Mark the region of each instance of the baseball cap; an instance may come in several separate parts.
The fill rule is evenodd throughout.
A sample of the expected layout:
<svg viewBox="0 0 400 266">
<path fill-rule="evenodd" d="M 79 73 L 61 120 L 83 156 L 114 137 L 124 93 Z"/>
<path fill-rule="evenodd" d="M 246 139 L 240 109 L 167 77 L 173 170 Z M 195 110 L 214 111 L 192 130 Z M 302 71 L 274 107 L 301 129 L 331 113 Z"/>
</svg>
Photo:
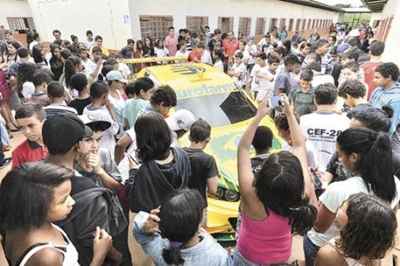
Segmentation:
<svg viewBox="0 0 400 266">
<path fill-rule="evenodd" d="M 50 117 L 45 120 L 42 131 L 43 139 L 44 144 L 47 146 L 49 153 L 54 155 L 66 153 L 85 136 L 85 126 L 83 122 L 75 115 L 63 114 L 65 115 L 58 115 Z"/>
<path fill-rule="evenodd" d="M 170 117 L 166 118 L 166 121 L 171 130 L 174 131 L 184 130 L 187 131 L 189 130 L 191 126 L 196 120 L 195 116 L 189 111 L 185 109 L 181 109 L 172 114 Z"/>
<path fill-rule="evenodd" d="M 127 83 L 127 80 L 123 78 L 123 77 L 120 71 L 116 70 L 111 70 L 113 71 L 108 72 L 106 76 L 106 79 L 109 81 L 119 81 L 125 83 Z"/>
<path fill-rule="evenodd" d="M 101 117 L 99 117 L 93 114 L 84 114 L 80 116 L 79 117 L 84 124 L 90 129 L 91 133 L 92 134 L 93 134 L 93 131 L 104 131 L 111 127 L 111 123 L 107 121 L 101 119 Z M 92 135 L 87 135 L 86 137 L 90 136 Z"/>
</svg>

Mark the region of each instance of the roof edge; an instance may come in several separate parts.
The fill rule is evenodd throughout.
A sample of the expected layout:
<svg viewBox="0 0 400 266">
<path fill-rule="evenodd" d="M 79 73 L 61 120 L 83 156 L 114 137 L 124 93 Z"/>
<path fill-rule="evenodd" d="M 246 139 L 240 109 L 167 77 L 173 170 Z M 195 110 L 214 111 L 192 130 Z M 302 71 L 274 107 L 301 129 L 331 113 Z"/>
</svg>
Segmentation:
<svg viewBox="0 0 400 266">
<path fill-rule="evenodd" d="M 315 1 L 311 0 L 279 0 L 281 1 L 299 5 L 307 6 L 317 8 L 331 11 L 336 12 L 344 12 L 344 10 L 340 8 L 329 5 Z"/>
</svg>

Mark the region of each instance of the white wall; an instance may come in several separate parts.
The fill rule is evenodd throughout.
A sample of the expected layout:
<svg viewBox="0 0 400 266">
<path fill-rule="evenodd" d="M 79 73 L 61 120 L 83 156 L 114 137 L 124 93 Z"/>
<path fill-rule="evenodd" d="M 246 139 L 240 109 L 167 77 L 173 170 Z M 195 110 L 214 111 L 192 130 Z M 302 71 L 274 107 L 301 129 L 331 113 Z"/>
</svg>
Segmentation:
<svg viewBox="0 0 400 266">
<path fill-rule="evenodd" d="M 74 34 L 78 36 L 80 40 L 84 41 L 86 30 L 91 29 L 95 35 L 100 34 L 103 38 L 105 47 L 119 49 L 126 44 L 126 39 L 130 38 L 130 23 L 128 3 L 129 0 L 28 0 L 30 4 L 34 18 L 35 24 L 42 39 L 51 41 L 53 40 L 52 33 L 53 29 L 59 29 L 62 33 L 64 39 L 70 39 L 70 35 Z"/>
<path fill-rule="evenodd" d="M 331 19 L 335 22 L 338 20 L 338 13 L 320 9 L 293 4 L 275 0 L 155 0 L 151 1 L 135 0 L 130 0 L 130 12 L 132 27 L 132 34 L 134 39 L 141 39 L 139 15 L 158 15 L 163 16 L 172 15 L 174 18 L 174 27 L 177 29 L 182 28 L 186 28 L 186 16 L 209 16 L 209 25 L 212 30 L 218 27 L 218 17 L 234 17 L 234 30 L 236 34 L 238 33 L 239 17 L 252 17 L 252 27 L 255 26 L 255 21 L 257 17 L 265 17 L 267 20 L 267 30 L 270 18 L 286 18 L 288 24 L 288 19 L 292 18 Z M 253 27 L 250 31 L 254 32 Z"/>
<path fill-rule="evenodd" d="M 400 55 L 399 51 L 400 35 L 400 1 L 396 0 L 389 0 L 384 9 L 381 15 L 382 19 L 389 17 L 394 16 L 394 20 L 392 22 L 390 30 L 386 40 L 386 44 L 385 51 L 383 55 L 383 61 L 389 62 L 393 62 L 400 66 Z"/>
<path fill-rule="evenodd" d="M 4 25 L 4 26 L 7 30 L 9 27 L 7 20 L 7 17 L 32 17 L 32 13 L 28 3 L 26 0 L 21 1 L 13 0 L 0 0 L 0 25 Z"/>
</svg>

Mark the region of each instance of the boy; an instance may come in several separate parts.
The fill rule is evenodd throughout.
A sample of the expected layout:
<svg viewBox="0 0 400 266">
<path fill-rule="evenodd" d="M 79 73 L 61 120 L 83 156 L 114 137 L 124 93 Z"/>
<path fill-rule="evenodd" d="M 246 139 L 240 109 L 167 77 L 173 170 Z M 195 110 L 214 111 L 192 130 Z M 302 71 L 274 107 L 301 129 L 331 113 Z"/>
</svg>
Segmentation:
<svg viewBox="0 0 400 266">
<path fill-rule="evenodd" d="M 362 80 L 362 77 L 361 77 L 359 64 L 356 62 L 350 62 L 346 64 L 345 64 L 342 69 L 340 73 L 339 80 L 339 86 L 344 82 L 348 80 Z"/>
<path fill-rule="evenodd" d="M 132 128 L 134 125 L 138 116 L 144 112 L 144 111 L 150 104 L 149 100 L 153 92 L 154 84 L 150 78 L 144 77 L 138 79 L 133 83 L 128 84 L 125 91 L 129 99 L 126 103 L 123 110 L 124 126 L 127 129 Z"/>
<path fill-rule="evenodd" d="M 361 68 L 363 79 L 366 84 L 367 84 L 368 90 L 368 100 L 371 95 L 375 89 L 376 87 L 373 81 L 374 79 L 374 73 L 376 68 L 382 63 L 381 61 L 381 57 L 385 49 L 385 43 L 377 40 L 376 40 L 371 43 L 370 47 L 369 56 L 370 54 L 370 59 L 369 61 L 364 63 L 360 66 Z"/>
<path fill-rule="evenodd" d="M 39 70 L 34 73 L 32 81 L 35 87 L 35 91 L 32 95 L 30 101 L 30 103 L 34 104 L 38 104 L 42 106 L 46 106 L 50 104 L 50 101 L 47 94 L 47 89 L 48 85 L 52 80 L 50 73 L 49 73 L 45 70 Z"/>
<path fill-rule="evenodd" d="M 295 72 L 299 67 L 300 69 L 300 61 L 296 55 L 291 54 L 287 56 L 286 56 L 284 60 L 284 70 L 277 75 L 275 79 L 275 82 L 274 95 L 280 95 L 281 93 L 285 93 L 286 95 L 290 95 L 291 90 L 294 89 L 298 86 L 298 82 L 292 77 L 291 73 Z"/>
<path fill-rule="evenodd" d="M 390 133 L 394 133 L 399 123 L 400 119 L 400 84 L 398 81 L 400 73 L 399 74 L 399 69 L 396 64 L 392 63 L 384 63 L 377 67 L 375 71 L 375 75 L 374 82 L 377 87 L 374 92 L 373 92 L 369 101 L 374 107 L 381 108 L 385 106 L 391 107 L 394 112 L 392 119 L 392 123 Z"/>
<path fill-rule="evenodd" d="M 269 152 L 272 147 L 273 139 L 273 134 L 270 128 L 269 128 L 265 126 L 259 126 L 256 131 L 255 135 L 252 142 L 252 146 L 253 146 L 256 152 L 256 156 L 252 158 L 251 157 L 251 161 L 253 172 L 255 172 L 261 169 L 262 164 L 267 157 Z"/>
<path fill-rule="evenodd" d="M 241 89 L 243 89 L 246 83 L 246 79 L 247 69 L 243 61 L 243 53 L 238 51 L 235 55 L 234 59 L 235 61 L 233 65 L 229 71 L 228 74 L 234 78 L 235 82 L 236 85 Z"/>
<path fill-rule="evenodd" d="M 351 79 L 343 82 L 339 88 L 338 95 L 344 99 L 345 101 L 345 105 L 351 109 L 352 109 L 358 105 L 361 104 L 367 103 L 365 96 L 366 94 L 366 88 L 364 84 L 357 80 Z"/>
<path fill-rule="evenodd" d="M 48 154 L 47 149 L 44 145 L 42 135 L 42 129 L 44 121 L 46 117 L 46 113 L 40 105 L 28 104 L 24 104 L 17 110 L 15 116 L 18 126 L 22 128 L 26 140 L 15 149 L 12 154 L 12 168 L 18 167 L 24 163 L 42 160 L 46 158 Z"/>
<path fill-rule="evenodd" d="M 77 111 L 73 108 L 66 105 L 65 98 L 65 90 L 63 86 L 59 82 L 53 81 L 48 84 L 47 92 L 50 102 L 50 104 L 44 108 L 47 117 L 49 117 L 57 115 L 69 114 L 73 114 L 77 115 Z"/>
<path fill-rule="evenodd" d="M 188 187 L 192 189 L 196 189 L 201 193 L 207 208 L 207 192 L 216 196 L 217 192 L 219 175 L 216 163 L 214 157 L 204 152 L 205 149 L 210 140 L 211 132 L 211 126 L 204 120 L 200 119 L 195 121 L 190 128 L 190 146 L 184 149 L 188 155 L 191 163 L 192 170 L 192 174 L 189 180 Z"/>
<path fill-rule="evenodd" d="M 295 113 L 300 116 L 313 112 L 316 108 L 314 101 L 314 91 L 311 86 L 311 83 L 313 78 L 313 74 L 312 70 L 304 69 L 300 76 L 300 87 L 292 91 L 290 95 L 290 100 L 294 107 Z"/>
<path fill-rule="evenodd" d="M 115 119 L 115 115 L 112 110 L 112 107 L 108 99 L 109 89 L 106 83 L 101 81 L 97 81 L 91 85 L 90 90 L 90 95 L 92 99 L 91 104 L 85 107 L 83 111 L 83 115 L 86 115 L 95 120 L 106 121 L 111 123 L 111 127 L 105 131 L 102 139 L 100 143 L 100 147 L 114 151 L 116 143 L 115 138 L 119 131 L 119 126 Z"/>
<path fill-rule="evenodd" d="M 88 85 L 88 81 L 85 74 L 80 73 L 75 73 L 71 78 L 71 88 L 76 90 L 77 92 L 78 90 L 78 97 L 70 102 L 69 106 L 75 109 L 78 113 L 78 115 L 82 115 L 84 108 L 90 104 L 91 100 L 90 93 Z"/>
</svg>

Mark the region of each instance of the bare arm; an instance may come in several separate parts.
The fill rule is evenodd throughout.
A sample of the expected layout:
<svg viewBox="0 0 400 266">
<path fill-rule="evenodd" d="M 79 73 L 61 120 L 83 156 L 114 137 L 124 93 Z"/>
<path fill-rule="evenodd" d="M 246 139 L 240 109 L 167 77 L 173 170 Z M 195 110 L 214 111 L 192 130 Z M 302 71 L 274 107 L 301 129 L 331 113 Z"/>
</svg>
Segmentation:
<svg viewBox="0 0 400 266">
<path fill-rule="evenodd" d="M 132 143 L 132 140 L 129 135 L 125 133 L 117 142 L 114 154 L 115 158 L 115 161 L 117 165 L 121 162 L 124 157 L 124 154 L 129 145 Z"/>
<path fill-rule="evenodd" d="M 207 181 L 207 185 L 208 193 L 214 195 L 218 194 L 217 193 L 219 177 L 217 176 L 216 176 L 209 178 Z"/>
<path fill-rule="evenodd" d="M 333 223 L 336 217 L 336 213 L 333 213 L 329 210 L 321 203 L 319 205 L 317 219 L 314 225 L 314 228 L 316 232 L 322 233 L 326 232 Z"/>
<path fill-rule="evenodd" d="M 256 131 L 259 124 L 269 111 L 267 107 L 265 102 L 261 102 L 258 110 L 256 115 L 241 138 L 239 143 L 238 152 L 238 159 L 237 163 L 238 171 L 238 177 L 240 192 L 240 194 L 245 205 L 248 206 L 255 202 L 260 202 L 256 194 L 254 186 L 253 187 L 254 176 L 251 165 L 250 154 L 250 147 Z"/>
<path fill-rule="evenodd" d="M 284 111 L 287 117 L 292 141 L 292 153 L 297 156 L 300 161 L 302 167 L 304 179 L 304 189 L 305 195 L 309 198 L 310 202 L 315 205 L 317 203 L 317 199 L 315 193 L 314 184 L 311 176 L 309 172 L 308 166 L 306 146 L 306 139 L 300 126 L 295 116 L 293 108 L 289 103 L 288 97 L 285 95 L 281 96 L 284 106 Z"/>
</svg>

